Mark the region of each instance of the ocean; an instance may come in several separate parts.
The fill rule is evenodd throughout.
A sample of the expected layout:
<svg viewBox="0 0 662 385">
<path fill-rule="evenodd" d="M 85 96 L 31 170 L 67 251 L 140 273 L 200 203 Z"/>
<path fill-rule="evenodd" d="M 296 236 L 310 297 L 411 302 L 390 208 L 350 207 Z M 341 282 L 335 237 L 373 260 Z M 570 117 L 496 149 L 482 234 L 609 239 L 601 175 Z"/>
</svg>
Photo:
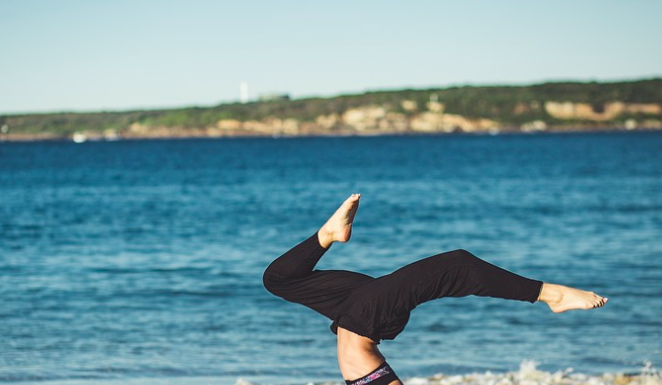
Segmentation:
<svg viewBox="0 0 662 385">
<path fill-rule="evenodd" d="M 260 138 L 94 142 L 78 144 L 67 142 L 0 143 L 0 383 L 81 384 L 303 384 L 342 381 L 335 357 L 335 337 L 329 330 L 330 321 L 308 309 L 274 297 L 263 288 L 261 276 L 269 262 L 316 231 L 350 193 L 363 194 L 351 242 L 334 245 L 317 266 L 321 269 L 348 269 L 379 277 L 415 260 L 461 247 L 488 261 L 528 277 L 592 290 L 611 299 L 603 309 L 554 314 L 544 305 L 483 298 L 440 299 L 416 308 L 404 333 L 379 345 L 396 372 L 410 384 L 471 383 L 470 373 L 481 373 L 479 384 L 500 383 L 509 378 L 567 377 L 566 384 L 596 383 L 619 373 L 647 373 L 658 381 L 662 358 L 662 132 L 589 134 Z"/>
</svg>

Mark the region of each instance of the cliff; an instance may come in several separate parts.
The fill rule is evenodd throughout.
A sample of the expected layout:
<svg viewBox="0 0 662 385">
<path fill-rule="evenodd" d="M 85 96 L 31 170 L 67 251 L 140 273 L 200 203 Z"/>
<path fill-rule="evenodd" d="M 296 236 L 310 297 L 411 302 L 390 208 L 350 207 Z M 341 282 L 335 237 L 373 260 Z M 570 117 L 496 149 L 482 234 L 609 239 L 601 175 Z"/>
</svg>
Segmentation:
<svg viewBox="0 0 662 385">
<path fill-rule="evenodd" d="M 222 104 L 214 107 L 143 111 L 14 115 L 0 115 L 0 140 L 73 139 L 77 141 L 97 139 L 177 137 L 271 136 L 310 135 L 364 135 L 420 133 L 480 133 L 620 129 L 662 129 L 662 78 L 636 81 L 605 83 L 549 83 L 526 86 L 469 86 L 422 90 L 381 91 L 335 97 Z"/>
</svg>

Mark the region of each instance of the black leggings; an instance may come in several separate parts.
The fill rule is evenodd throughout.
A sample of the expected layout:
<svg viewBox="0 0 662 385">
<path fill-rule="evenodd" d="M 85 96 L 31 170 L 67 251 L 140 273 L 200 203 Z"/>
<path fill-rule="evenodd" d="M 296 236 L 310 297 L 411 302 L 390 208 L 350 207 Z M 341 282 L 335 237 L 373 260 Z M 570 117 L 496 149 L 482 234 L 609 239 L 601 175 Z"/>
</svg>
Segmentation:
<svg viewBox="0 0 662 385">
<path fill-rule="evenodd" d="M 481 260 L 465 250 L 457 250 L 443 253 L 414 262 L 382 277 L 374 278 L 364 274 L 341 270 L 313 270 L 316 264 L 326 251 L 319 243 L 316 233 L 272 262 L 266 270 L 263 277 L 264 286 L 269 292 L 288 301 L 301 304 L 314 310 L 332 320 L 331 330 L 336 334 L 338 326 L 378 342 L 382 339 L 394 339 L 406 326 L 410 313 L 416 306 L 434 299 L 446 297 L 461 297 L 472 295 L 535 302 L 542 287 L 542 282 L 522 277 Z"/>
</svg>

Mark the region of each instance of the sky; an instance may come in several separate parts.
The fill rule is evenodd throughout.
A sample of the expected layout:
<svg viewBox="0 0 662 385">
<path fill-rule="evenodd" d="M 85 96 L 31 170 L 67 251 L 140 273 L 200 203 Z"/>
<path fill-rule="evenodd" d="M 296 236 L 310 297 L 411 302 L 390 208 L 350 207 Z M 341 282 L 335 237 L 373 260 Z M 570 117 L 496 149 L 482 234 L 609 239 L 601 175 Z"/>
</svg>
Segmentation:
<svg viewBox="0 0 662 385">
<path fill-rule="evenodd" d="M 246 0 L 238 1 L 210 0 L 94 0 L 0 0 L 0 113 L 123 110 L 213 105 L 240 100 L 240 83 L 247 82 L 251 100 L 265 93 L 284 93 L 294 98 L 359 93 L 369 90 L 440 87 L 469 84 L 524 84 L 560 80 L 627 80 L 662 76 L 662 0 L 615 1 L 605 0 L 514 1 L 448 0 L 426 1 L 355 0 L 351 1 Z"/>
</svg>

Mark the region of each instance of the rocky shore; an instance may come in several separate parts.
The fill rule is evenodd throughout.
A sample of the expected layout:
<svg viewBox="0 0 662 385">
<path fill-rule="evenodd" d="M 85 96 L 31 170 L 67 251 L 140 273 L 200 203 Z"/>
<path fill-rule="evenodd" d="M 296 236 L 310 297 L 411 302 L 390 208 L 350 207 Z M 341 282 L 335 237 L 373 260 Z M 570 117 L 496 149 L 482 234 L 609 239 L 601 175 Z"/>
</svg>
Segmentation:
<svg viewBox="0 0 662 385">
<path fill-rule="evenodd" d="M 268 137 L 330 135 L 347 135 L 484 134 L 553 132 L 588 132 L 622 130 L 662 130 L 662 79 L 615 83 L 554 83 L 517 87 L 464 87 L 434 90 L 409 90 L 376 92 L 323 99 L 319 98 L 222 104 L 215 107 L 168 110 L 86 113 L 67 113 L 0 116 L 0 141 L 67 140 L 75 141 L 162 138 L 204 138 L 261 136 Z"/>
</svg>

